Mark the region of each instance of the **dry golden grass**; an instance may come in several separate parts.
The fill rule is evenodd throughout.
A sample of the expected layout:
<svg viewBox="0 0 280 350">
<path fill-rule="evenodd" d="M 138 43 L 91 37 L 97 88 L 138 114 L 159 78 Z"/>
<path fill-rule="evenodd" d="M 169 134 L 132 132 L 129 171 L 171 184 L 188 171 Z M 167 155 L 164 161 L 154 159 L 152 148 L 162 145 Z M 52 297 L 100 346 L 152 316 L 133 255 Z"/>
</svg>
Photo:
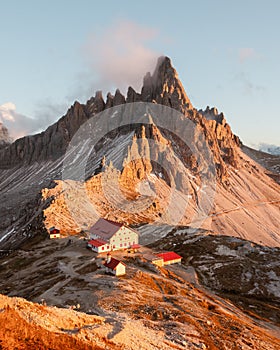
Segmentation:
<svg viewBox="0 0 280 350">
<path fill-rule="evenodd" d="M 22 349 L 30 350 L 71 350 L 75 349 L 91 350 L 95 349 L 100 350 L 103 349 L 92 344 L 88 344 L 68 334 L 58 333 L 51 332 L 35 324 L 30 324 L 21 317 L 17 311 L 9 307 L 2 309 L 0 316 L 0 350 L 24 350 Z"/>
</svg>

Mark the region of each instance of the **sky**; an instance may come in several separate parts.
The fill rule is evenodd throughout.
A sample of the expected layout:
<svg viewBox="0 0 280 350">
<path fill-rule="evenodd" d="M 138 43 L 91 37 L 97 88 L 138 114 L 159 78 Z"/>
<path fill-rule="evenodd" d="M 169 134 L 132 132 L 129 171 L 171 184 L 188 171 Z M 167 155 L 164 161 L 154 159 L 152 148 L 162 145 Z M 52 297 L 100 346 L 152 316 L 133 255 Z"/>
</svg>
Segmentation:
<svg viewBox="0 0 280 350">
<path fill-rule="evenodd" d="M 280 23 L 279 19 L 280 5 L 279 0 L 238 0 L 234 1 L 214 0 L 178 1 L 174 0 L 134 1 L 46 0 L 0 0 L 1 9 L 0 32 L 0 121 L 6 125 L 14 138 L 42 130 L 65 114 L 76 99 L 84 104 L 98 90 L 102 90 L 105 98 L 108 91 L 113 92 L 118 86 L 125 95 L 128 85 L 140 90 L 144 73 L 153 70 L 158 56 L 165 55 L 170 57 L 190 99 L 197 109 L 215 106 L 224 114 L 234 133 L 238 135 L 245 144 L 256 146 L 261 143 L 280 145 L 279 133 L 280 129 L 279 89 L 280 75 Z"/>
</svg>

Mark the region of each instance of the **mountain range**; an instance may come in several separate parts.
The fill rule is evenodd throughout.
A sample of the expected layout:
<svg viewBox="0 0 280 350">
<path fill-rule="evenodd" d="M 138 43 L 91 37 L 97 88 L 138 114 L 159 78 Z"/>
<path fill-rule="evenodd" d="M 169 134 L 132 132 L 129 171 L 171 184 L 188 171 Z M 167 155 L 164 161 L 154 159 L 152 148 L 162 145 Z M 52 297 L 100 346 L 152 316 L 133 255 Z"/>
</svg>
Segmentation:
<svg viewBox="0 0 280 350">
<path fill-rule="evenodd" d="M 280 147 L 275 145 L 261 143 L 259 146 L 259 150 L 273 155 L 280 155 Z"/>
<path fill-rule="evenodd" d="M 263 168 L 266 156 L 253 156 L 232 131 L 223 114 L 218 112 L 216 108 L 195 109 L 188 97 L 169 58 L 161 57 L 153 74 L 148 73 L 144 78 L 142 90 L 139 94 L 130 87 L 125 97 L 118 89 L 113 96 L 109 92 L 105 101 L 100 90 L 83 105 L 76 101 L 63 117 L 40 134 L 24 137 L 0 149 L 1 186 L 2 204 L 0 211 L 1 221 L 0 245 L 4 248 L 14 248 L 30 237 L 57 224 L 64 233 L 72 234 L 88 228 L 100 215 L 115 220 L 140 225 L 156 222 L 165 225 L 177 224 L 204 228 L 214 233 L 239 237 L 270 246 L 280 246 L 279 223 L 279 184 L 275 181 L 280 167 Z M 75 167 L 87 158 L 85 183 L 89 200 L 84 202 L 84 192 L 80 192 L 74 175 L 68 174 L 69 178 L 65 178 L 65 165 L 70 147 L 75 148 L 76 156 Z M 84 147 L 85 140 L 81 140 L 72 146 L 74 136 L 85 125 L 92 130 L 91 137 L 97 140 L 100 134 L 102 139 L 89 147 Z M 130 113 L 135 113 L 141 104 L 151 104 L 152 108 L 165 108 L 160 113 L 152 109 L 147 115 L 141 110 L 136 124 L 121 126 Z M 107 120 L 101 125 L 103 131 L 97 130 L 98 119 L 103 113 Z M 141 202 L 145 209 L 135 212 L 128 209 Z M 175 198 L 170 204 L 172 188 L 172 180 L 175 185 Z M 69 210 L 69 206 L 75 208 L 75 219 Z M 178 221 L 172 218 L 175 212 L 180 213 Z M 124 194 L 123 202 L 119 200 L 121 190 Z M 117 115 L 112 112 L 121 108 L 122 112 Z M 122 211 L 125 199 L 130 201 Z M 94 213 L 89 208 L 89 203 L 95 207 Z M 151 230 L 158 230 L 158 225 L 152 225 Z M 175 110 L 181 117 L 171 115 Z M 159 113 L 168 114 L 160 119 Z M 164 121 L 166 128 L 158 126 Z M 141 196 L 144 187 L 148 192 Z M 102 186 L 106 178 L 107 186 Z M 118 182 L 118 192 L 115 186 Z"/>
</svg>

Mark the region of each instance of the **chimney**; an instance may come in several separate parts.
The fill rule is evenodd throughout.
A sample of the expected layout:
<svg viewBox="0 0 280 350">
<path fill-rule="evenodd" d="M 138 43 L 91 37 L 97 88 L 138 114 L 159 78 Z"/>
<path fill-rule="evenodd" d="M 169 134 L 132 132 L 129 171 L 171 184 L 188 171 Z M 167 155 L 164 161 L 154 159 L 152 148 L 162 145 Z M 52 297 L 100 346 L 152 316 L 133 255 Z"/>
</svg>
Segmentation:
<svg viewBox="0 0 280 350">
<path fill-rule="evenodd" d="M 107 259 L 106 263 L 109 264 L 111 260 L 111 255 L 109 252 L 107 255 Z"/>
</svg>

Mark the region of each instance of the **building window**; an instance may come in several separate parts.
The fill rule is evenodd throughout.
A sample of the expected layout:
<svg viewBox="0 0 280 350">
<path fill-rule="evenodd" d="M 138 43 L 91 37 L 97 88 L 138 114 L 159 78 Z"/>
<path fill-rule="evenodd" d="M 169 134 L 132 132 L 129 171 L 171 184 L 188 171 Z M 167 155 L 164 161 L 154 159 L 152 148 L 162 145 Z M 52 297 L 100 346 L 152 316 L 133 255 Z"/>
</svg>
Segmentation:
<svg viewBox="0 0 280 350">
<path fill-rule="evenodd" d="M 110 249 L 109 245 L 108 247 L 107 245 L 107 249 Z"/>
<path fill-rule="evenodd" d="M 102 250 L 104 250 L 104 246 L 102 246 Z"/>
<path fill-rule="evenodd" d="M 115 247 L 117 246 L 113 245 L 113 249 L 115 249 Z"/>
<path fill-rule="evenodd" d="M 120 247 L 122 247 L 122 243 L 120 243 Z"/>
<path fill-rule="evenodd" d="M 125 246 L 128 244 L 125 242 L 124 245 Z"/>
</svg>

